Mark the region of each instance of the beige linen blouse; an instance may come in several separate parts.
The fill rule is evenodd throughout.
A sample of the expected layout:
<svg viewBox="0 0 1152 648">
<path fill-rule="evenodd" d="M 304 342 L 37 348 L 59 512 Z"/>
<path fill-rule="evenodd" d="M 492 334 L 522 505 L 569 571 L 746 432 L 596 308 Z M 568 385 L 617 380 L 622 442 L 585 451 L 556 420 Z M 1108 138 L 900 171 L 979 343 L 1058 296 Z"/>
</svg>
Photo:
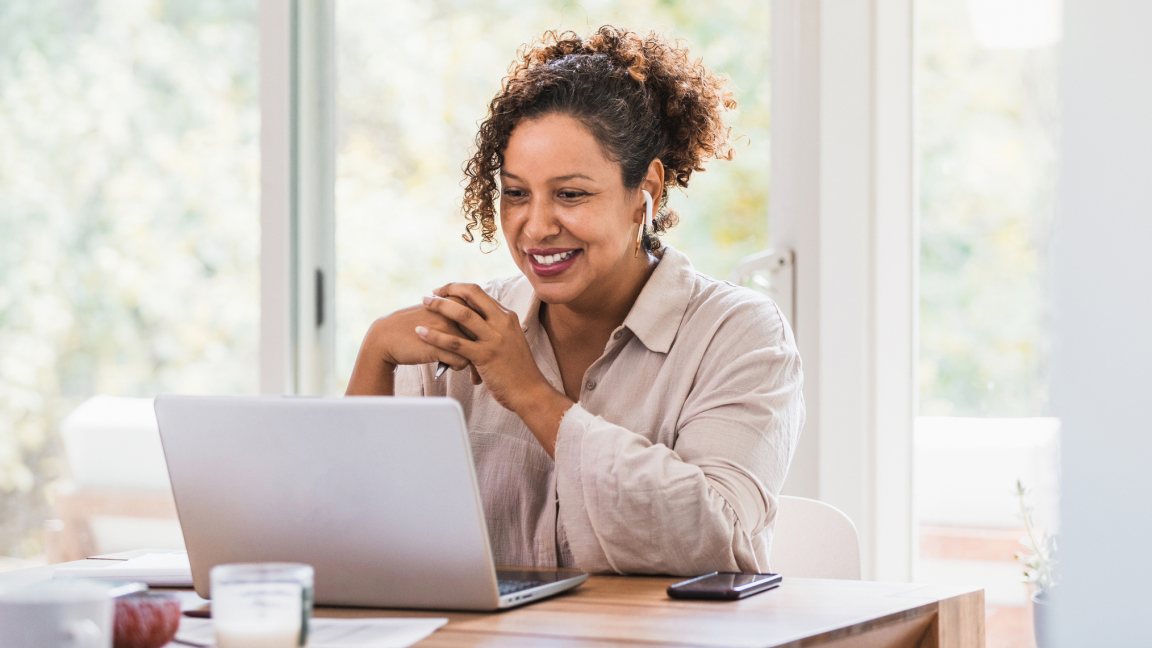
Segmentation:
<svg viewBox="0 0 1152 648">
<path fill-rule="evenodd" d="M 586 371 L 578 403 L 563 416 L 552 460 L 520 419 L 489 395 L 484 385 L 472 386 L 469 371 L 453 372 L 434 380 L 434 365 L 400 367 L 396 373 L 396 395 L 447 395 L 460 401 L 466 416 L 492 547 L 497 563 L 507 565 L 576 566 L 592 572 L 696 574 L 712 570 L 766 571 L 777 501 L 805 417 L 801 364 L 792 330 L 777 306 L 761 294 L 695 272 L 686 256 L 668 247 L 623 324 L 614 332 L 602 354 Z M 550 341 L 538 318 L 540 304 L 526 278 L 519 276 L 485 285 L 485 291 L 518 315 L 538 366 L 548 381 L 562 393 L 562 381 Z"/>
</svg>

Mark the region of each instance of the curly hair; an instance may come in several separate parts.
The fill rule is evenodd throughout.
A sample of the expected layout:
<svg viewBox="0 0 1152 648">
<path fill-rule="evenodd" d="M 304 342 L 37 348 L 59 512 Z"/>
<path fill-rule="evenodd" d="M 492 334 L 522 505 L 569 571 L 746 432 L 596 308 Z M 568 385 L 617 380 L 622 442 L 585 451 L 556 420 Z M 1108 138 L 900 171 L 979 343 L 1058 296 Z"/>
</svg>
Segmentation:
<svg viewBox="0 0 1152 648">
<path fill-rule="evenodd" d="M 711 158 L 731 159 L 730 130 L 723 122 L 722 111 L 737 106 L 723 79 L 707 70 L 700 60 L 690 60 L 687 50 L 652 33 L 645 37 L 624 29 L 605 25 L 585 39 L 572 32 L 547 31 L 536 44 L 522 46 L 476 135 L 474 155 L 463 165 L 467 181 L 462 205 L 467 223 L 463 238 L 471 243 L 476 229 L 485 243 L 493 244 L 496 230 L 495 203 L 499 195 L 497 179 L 511 133 L 521 121 L 553 113 L 566 114 L 580 121 L 593 134 L 608 158 L 620 164 L 625 188 L 639 188 L 652 160 L 659 158 L 665 168 L 665 187 L 687 187 L 693 172 L 703 170 L 704 161 Z M 652 229 L 643 236 L 645 249 L 655 252 L 662 247 L 656 236 L 675 225 L 679 217 L 666 207 L 668 191 L 664 191 Z"/>
</svg>

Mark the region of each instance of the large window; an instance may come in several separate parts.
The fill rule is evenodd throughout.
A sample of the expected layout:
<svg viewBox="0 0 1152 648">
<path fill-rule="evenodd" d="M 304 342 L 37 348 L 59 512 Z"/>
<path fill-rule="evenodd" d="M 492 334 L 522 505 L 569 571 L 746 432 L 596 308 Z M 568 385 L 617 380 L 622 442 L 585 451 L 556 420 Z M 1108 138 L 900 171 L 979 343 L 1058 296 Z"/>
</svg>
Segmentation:
<svg viewBox="0 0 1152 648">
<path fill-rule="evenodd" d="M 56 515 L 50 499 L 71 474 L 156 474 L 137 465 L 78 466 L 67 460 L 59 430 L 67 417 L 96 395 L 139 398 L 147 428 L 148 398 L 162 392 L 242 393 L 256 391 L 259 292 L 258 273 L 258 38 L 255 1 L 68 1 L 6 0 L 0 4 L 0 350 L 0 561 L 40 558 L 51 540 L 45 522 Z M 115 415 L 99 406 L 69 420 L 75 426 L 113 424 Z"/>
<path fill-rule="evenodd" d="M 1025 568 L 1013 556 L 1026 551 L 1022 505 L 1029 508 L 1038 527 L 1054 531 L 1056 506 L 1057 428 L 1048 414 L 1047 365 L 1049 350 L 1048 301 L 1045 272 L 1049 225 L 1053 210 L 1056 161 L 1056 40 L 1058 36 L 1058 2 L 986 2 L 979 0 L 935 0 L 917 3 L 916 125 L 920 244 L 919 415 L 916 425 L 916 494 L 920 544 L 915 579 L 963 582 L 986 587 L 989 646 L 1023 646 L 1032 642 L 1027 587 L 1021 576 Z M 1028 490 L 1022 502 L 1016 491 L 1017 479 Z"/>
<path fill-rule="evenodd" d="M 604 23 L 656 31 L 682 39 L 712 69 L 730 76 L 739 106 L 732 122 L 736 151 L 732 162 L 716 161 L 709 171 L 695 176 L 687 193 L 672 191 L 669 204 L 681 214 L 681 222 L 664 240 L 688 253 L 699 270 L 726 278 L 740 259 L 767 246 L 769 51 L 768 2 L 749 0 L 726 4 L 724 10 L 689 0 L 646 0 L 624 3 L 554 1 L 529 3 L 500 0 L 493 2 L 340 0 L 336 6 L 338 140 L 336 203 L 337 309 L 337 383 L 345 384 L 364 331 L 375 317 L 417 302 L 423 294 L 448 281 L 480 281 L 517 272 L 502 245 L 486 255 L 478 244 L 461 241 L 464 223 L 460 210 L 462 163 L 467 159 L 477 126 L 519 47 L 549 29 L 569 29 L 585 35 Z"/>
</svg>

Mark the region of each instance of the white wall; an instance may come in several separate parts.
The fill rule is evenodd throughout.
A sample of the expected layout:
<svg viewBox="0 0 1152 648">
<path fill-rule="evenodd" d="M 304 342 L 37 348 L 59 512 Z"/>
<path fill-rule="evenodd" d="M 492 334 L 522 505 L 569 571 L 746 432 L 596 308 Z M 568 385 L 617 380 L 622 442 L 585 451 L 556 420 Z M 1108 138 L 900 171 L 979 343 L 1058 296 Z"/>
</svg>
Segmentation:
<svg viewBox="0 0 1152 648">
<path fill-rule="evenodd" d="M 1152 539 L 1152 203 L 1152 3 L 1135 0 L 1097 0 L 1093 2 L 1066 2 L 1062 84 L 1063 164 L 1055 238 L 1055 332 L 1053 400 L 1063 428 L 1062 523 L 1056 617 L 1049 629 L 1058 646 L 1152 646 L 1152 625 L 1147 618 L 1152 565 Z"/>
</svg>

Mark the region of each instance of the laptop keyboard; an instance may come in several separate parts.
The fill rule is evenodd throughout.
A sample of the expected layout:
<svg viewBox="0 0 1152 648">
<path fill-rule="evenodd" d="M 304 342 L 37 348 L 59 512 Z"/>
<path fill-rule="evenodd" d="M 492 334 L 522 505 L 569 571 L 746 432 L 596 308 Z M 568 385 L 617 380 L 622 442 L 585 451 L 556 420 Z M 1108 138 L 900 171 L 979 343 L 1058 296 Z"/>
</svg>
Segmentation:
<svg viewBox="0 0 1152 648">
<path fill-rule="evenodd" d="M 546 584 L 550 581 L 516 580 L 512 581 L 498 580 L 499 593 L 503 596 Z"/>
</svg>

